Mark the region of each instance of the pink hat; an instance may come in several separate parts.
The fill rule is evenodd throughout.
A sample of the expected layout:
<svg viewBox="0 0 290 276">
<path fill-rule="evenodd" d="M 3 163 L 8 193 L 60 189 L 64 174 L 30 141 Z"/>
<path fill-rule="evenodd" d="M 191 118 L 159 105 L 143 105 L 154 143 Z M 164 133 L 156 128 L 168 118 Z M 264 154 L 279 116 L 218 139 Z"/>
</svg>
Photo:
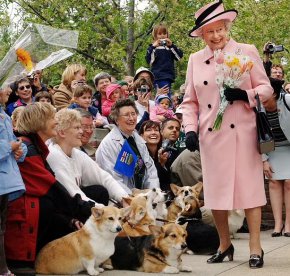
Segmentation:
<svg viewBox="0 0 290 276">
<path fill-rule="evenodd" d="M 122 87 L 118 84 L 111 84 L 107 86 L 106 89 L 106 96 L 108 100 L 110 96 L 116 89 L 118 89 Z"/>
<path fill-rule="evenodd" d="M 210 23 L 221 20 L 228 20 L 232 22 L 236 17 L 238 13 L 237 10 L 232 9 L 230 10 L 225 10 L 223 5 L 222 0 L 217 0 L 217 1 L 210 3 L 198 10 L 195 14 L 195 25 L 191 31 L 189 32 L 189 36 L 192 37 L 199 37 L 201 32 L 197 31 L 202 27 Z"/>
</svg>

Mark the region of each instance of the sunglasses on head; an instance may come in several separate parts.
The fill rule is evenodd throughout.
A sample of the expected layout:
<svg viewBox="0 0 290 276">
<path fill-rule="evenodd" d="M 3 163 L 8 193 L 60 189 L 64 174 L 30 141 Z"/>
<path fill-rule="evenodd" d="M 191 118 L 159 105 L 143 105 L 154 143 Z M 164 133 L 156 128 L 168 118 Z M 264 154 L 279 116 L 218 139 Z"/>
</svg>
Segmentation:
<svg viewBox="0 0 290 276">
<path fill-rule="evenodd" d="M 26 89 L 30 89 L 31 87 L 31 85 L 27 85 L 25 86 L 21 86 L 17 88 L 20 90 L 24 90 L 26 87 Z"/>
</svg>

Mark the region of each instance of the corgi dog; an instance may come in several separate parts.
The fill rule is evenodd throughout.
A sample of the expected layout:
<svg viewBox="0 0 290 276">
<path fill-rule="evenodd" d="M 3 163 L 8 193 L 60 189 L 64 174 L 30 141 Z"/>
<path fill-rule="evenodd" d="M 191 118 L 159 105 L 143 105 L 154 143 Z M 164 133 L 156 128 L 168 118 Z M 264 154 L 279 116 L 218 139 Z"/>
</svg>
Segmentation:
<svg viewBox="0 0 290 276">
<path fill-rule="evenodd" d="M 89 275 L 98 275 L 105 270 L 99 266 L 115 252 L 114 242 L 115 238 L 122 229 L 121 225 L 122 219 L 125 216 L 131 211 L 130 207 L 120 209 L 110 206 L 100 208 L 94 207 L 91 209 L 92 213 L 81 229 L 49 243 L 40 251 L 36 259 L 35 266 L 36 273 L 45 274 L 62 274 L 66 275 L 77 274 L 82 271 L 86 270 Z"/>
<path fill-rule="evenodd" d="M 191 187 L 192 186 L 187 186 L 181 187 L 174 184 L 170 184 L 171 189 L 175 197 L 174 199 L 168 208 L 168 212 L 167 219 L 169 221 L 176 221 L 177 218 L 184 212 L 189 211 L 190 208 L 192 213 L 194 210 L 199 209 L 199 200 L 198 198 L 200 193 L 202 189 L 202 183 L 200 182 L 195 185 Z M 187 197 L 187 205 L 189 206 L 186 206 L 186 202 L 185 200 Z M 195 207 L 192 205 L 195 204 Z"/>
<path fill-rule="evenodd" d="M 242 227 L 245 216 L 244 210 L 240 209 L 236 209 L 232 210 L 229 210 L 228 212 L 228 216 L 229 232 L 233 239 L 235 239 L 237 238 L 236 234 L 238 230 Z M 209 225 L 215 226 L 214 218 L 210 209 L 207 209 L 203 207 L 201 209 L 202 215 L 202 219 L 204 222 L 205 223 Z"/>
<path fill-rule="evenodd" d="M 228 213 L 228 218 L 229 230 L 231 235 L 233 239 L 234 239 L 238 238 L 236 236 L 237 231 L 242 227 L 245 216 L 245 214 L 244 210 L 240 209 L 236 209 L 234 210 L 230 210 Z"/>
<path fill-rule="evenodd" d="M 123 225 L 123 230 L 117 235 L 120 236 L 128 236 L 133 237 L 138 236 L 147 235 L 151 234 L 149 227 L 149 225 L 154 225 L 155 223 L 155 219 L 150 216 L 147 210 L 147 198 L 148 197 L 139 195 L 140 196 L 123 198 L 123 202 L 128 205 L 130 206 L 131 210 L 128 216 L 127 215 L 127 220 Z"/>
<path fill-rule="evenodd" d="M 147 210 L 150 216 L 154 218 L 155 219 L 159 218 L 160 219 L 166 219 L 167 215 L 167 206 L 166 208 L 167 193 L 163 192 L 160 188 L 155 188 L 151 189 L 144 189 L 146 190 L 134 189 L 132 191 L 132 195 L 135 196 L 146 196 L 147 198 Z"/>
<path fill-rule="evenodd" d="M 149 226 L 152 233 L 152 235 L 136 237 L 129 239 L 122 237 L 117 237 L 115 241 L 115 251 L 111 258 L 112 264 L 114 269 L 125 270 L 132 270 L 150 273 L 179 273 L 180 271 L 191 272 L 192 268 L 182 264 L 181 256 L 187 246 L 186 243 L 186 223 L 182 226 L 173 223 L 169 223 L 161 227 L 154 225 Z"/>
<path fill-rule="evenodd" d="M 168 214 L 168 220 L 173 220 L 180 224 L 188 223 L 186 229 L 188 234 L 186 240 L 188 248 L 186 251 L 187 254 L 210 254 L 215 253 L 219 246 L 219 237 L 216 228 L 207 224 L 203 223 L 200 208 L 199 196 L 202 189 L 202 183 L 199 183 L 189 188 L 187 187 L 181 187 L 171 184 L 172 191 L 176 196 L 174 200 L 169 207 Z"/>
</svg>

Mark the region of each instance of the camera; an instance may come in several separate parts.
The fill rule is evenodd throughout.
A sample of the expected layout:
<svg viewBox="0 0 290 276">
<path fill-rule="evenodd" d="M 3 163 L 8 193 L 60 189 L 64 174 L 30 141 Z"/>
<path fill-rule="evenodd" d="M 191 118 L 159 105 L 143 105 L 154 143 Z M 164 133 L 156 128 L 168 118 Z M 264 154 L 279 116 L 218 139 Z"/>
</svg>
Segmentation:
<svg viewBox="0 0 290 276">
<path fill-rule="evenodd" d="M 277 52 L 281 52 L 284 51 L 284 46 L 282 45 L 275 45 L 274 43 L 270 43 L 266 45 L 264 52 L 266 53 L 273 54 Z"/>
<path fill-rule="evenodd" d="M 27 78 L 30 80 L 34 80 L 35 74 L 36 73 L 31 73 L 33 74 L 27 75 Z"/>
<path fill-rule="evenodd" d="M 177 151 L 178 150 L 174 147 L 169 139 L 164 139 L 166 140 L 163 140 L 162 144 L 161 148 L 162 146 L 163 152 Z"/>
<path fill-rule="evenodd" d="M 179 95 L 177 98 L 178 105 L 180 105 L 183 101 L 184 96 L 183 95 Z"/>
<path fill-rule="evenodd" d="M 161 47 L 162 46 L 166 46 L 167 45 L 167 41 L 165 39 L 161 39 L 160 42 Z"/>
<path fill-rule="evenodd" d="M 141 85 L 140 90 L 141 93 L 148 93 L 149 91 L 148 86 L 146 85 Z"/>
</svg>

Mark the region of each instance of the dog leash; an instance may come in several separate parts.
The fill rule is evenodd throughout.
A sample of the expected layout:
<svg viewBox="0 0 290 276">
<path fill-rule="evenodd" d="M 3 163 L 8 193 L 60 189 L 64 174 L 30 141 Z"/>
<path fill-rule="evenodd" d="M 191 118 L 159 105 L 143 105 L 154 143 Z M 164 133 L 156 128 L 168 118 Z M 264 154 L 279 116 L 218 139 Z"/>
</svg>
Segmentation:
<svg viewBox="0 0 290 276">
<path fill-rule="evenodd" d="M 117 201 L 111 198 L 109 198 L 109 202 L 110 201 L 115 204 L 117 208 L 122 208 L 123 206 Z"/>
</svg>

